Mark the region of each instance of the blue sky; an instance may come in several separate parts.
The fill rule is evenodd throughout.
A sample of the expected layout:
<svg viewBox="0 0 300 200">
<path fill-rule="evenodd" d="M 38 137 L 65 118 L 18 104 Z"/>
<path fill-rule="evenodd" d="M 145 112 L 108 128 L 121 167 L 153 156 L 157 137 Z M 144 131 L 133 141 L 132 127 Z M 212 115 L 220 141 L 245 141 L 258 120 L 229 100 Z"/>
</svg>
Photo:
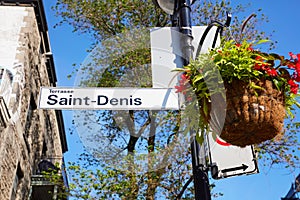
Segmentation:
<svg viewBox="0 0 300 200">
<path fill-rule="evenodd" d="M 215 182 L 217 191 L 224 193 L 224 196 L 216 199 L 225 200 L 254 200 L 274 200 L 279 199 L 287 193 L 294 178 L 300 173 L 300 170 L 293 172 L 279 167 L 274 169 L 265 168 L 260 166 L 260 173 L 255 175 L 234 177 L 221 180 Z M 295 53 L 300 53 L 300 30 L 299 26 L 300 14 L 299 10 L 300 4 L 300 0 L 279 0 L 267 1 L 253 0 L 255 1 L 243 0 L 239 1 L 233 0 L 232 3 L 238 3 L 251 2 L 251 6 L 248 10 L 246 16 L 254 12 L 259 8 L 263 9 L 264 14 L 268 16 L 270 23 L 263 25 L 260 29 L 270 32 L 274 30 L 273 39 L 278 41 L 275 51 L 281 54 L 288 55 L 289 50 Z M 44 4 L 46 12 L 49 29 L 50 41 L 55 61 L 56 70 L 58 78 L 58 86 L 74 86 L 74 79 L 67 79 L 67 75 L 72 72 L 72 63 L 82 63 L 88 54 L 86 51 L 92 41 L 87 36 L 79 35 L 76 33 L 72 33 L 72 27 L 64 25 L 54 29 L 53 25 L 60 20 L 54 16 L 54 12 L 50 8 L 56 2 L 47 0 Z M 70 135 L 67 130 L 67 135 L 69 151 L 65 155 L 66 161 L 74 160 L 78 154 L 82 149 L 77 134 Z M 66 128 L 70 127 L 72 116 L 72 111 L 64 111 L 64 118 Z"/>
</svg>

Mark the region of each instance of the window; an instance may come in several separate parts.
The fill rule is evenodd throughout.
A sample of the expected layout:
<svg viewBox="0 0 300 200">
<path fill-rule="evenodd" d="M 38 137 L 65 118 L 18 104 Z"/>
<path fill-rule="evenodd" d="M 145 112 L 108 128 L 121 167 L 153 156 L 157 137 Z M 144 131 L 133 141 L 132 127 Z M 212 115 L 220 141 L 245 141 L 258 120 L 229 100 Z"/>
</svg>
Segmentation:
<svg viewBox="0 0 300 200">
<path fill-rule="evenodd" d="M 30 152 L 30 145 L 28 141 L 29 137 L 32 124 L 34 113 L 34 111 L 37 107 L 36 103 L 35 103 L 33 95 L 31 93 L 29 108 L 28 106 L 27 113 L 27 114 L 25 126 L 25 131 L 23 135 L 24 139 L 28 152 Z"/>
<path fill-rule="evenodd" d="M 16 173 L 13 184 L 12 192 L 11 196 L 11 200 L 15 200 L 16 198 L 17 191 L 22 178 L 24 177 L 24 174 L 22 170 L 21 171 L 20 163 L 18 163 L 18 165 Z"/>
<path fill-rule="evenodd" d="M 5 103 L 4 99 L 0 96 L 0 133 L 1 133 L 3 129 L 7 127 L 7 123 L 10 117 L 9 112 Z"/>
</svg>

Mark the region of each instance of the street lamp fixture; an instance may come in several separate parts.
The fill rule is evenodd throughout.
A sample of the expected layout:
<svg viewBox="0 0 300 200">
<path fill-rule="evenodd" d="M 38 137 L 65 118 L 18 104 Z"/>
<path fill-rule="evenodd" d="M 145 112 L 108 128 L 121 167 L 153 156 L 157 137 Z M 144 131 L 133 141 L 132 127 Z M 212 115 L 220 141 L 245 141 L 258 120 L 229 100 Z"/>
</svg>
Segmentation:
<svg viewBox="0 0 300 200">
<path fill-rule="evenodd" d="M 163 10 L 168 14 L 172 15 L 176 13 L 174 12 L 176 7 L 178 7 L 175 5 L 177 5 L 179 0 L 153 0 L 154 4 L 161 8 Z M 189 3 L 192 4 L 197 0 L 187 0 L 191 2 Z"/>
</svg>

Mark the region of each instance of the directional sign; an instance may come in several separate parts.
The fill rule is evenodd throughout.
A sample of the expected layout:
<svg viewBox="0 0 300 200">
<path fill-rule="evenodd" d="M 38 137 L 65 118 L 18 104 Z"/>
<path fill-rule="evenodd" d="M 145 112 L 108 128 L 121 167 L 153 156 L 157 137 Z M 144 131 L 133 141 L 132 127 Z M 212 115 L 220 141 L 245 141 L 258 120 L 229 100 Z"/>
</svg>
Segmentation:
<svg viewBox="0 0 300 200">
<path fill-rule="evenodd" d="M 223 140 L 217 136 L 214 140 L 211 133 L 207 137 L 207 141 L 209 154 L 210 164 L 217 167 L 212 173 L 213 178 L 218 179 L 234 176 L 248 174 L 246 175 L 258 173 L 258 168 L 255 153 L 252 146 L 246 146 L 245 148 L 241 148 L 236 146 L 231 145 Z"/>
<path fill-rule="evenodd" d="M 39 108 L 54 109 L 91 109 L 98 110 L 96 109 L 121 110 L 178 110 L 179 108 L 178 94 L 175 93 L 175 89 L 161 88 L 88 88 L 72 88 L 42 87 L 40 93 Z"/>
<path fill-rule="evenodd" d="M 223 173 L 225 173 L 235 171 L 241 170 L 245 171 L 248 167 L 247 165 L 243 164 L 241 166 L 230 168 L 224 169 L 220 171 Z"/>
</svg>

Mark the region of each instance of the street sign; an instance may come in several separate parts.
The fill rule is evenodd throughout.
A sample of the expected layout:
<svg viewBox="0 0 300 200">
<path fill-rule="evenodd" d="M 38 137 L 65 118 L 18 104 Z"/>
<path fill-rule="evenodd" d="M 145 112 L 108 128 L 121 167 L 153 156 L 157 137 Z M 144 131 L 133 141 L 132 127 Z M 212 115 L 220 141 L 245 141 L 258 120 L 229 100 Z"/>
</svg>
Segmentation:
<svg viewBox="0 0 300 200">
<path fill-rule="evenodd" d="M 113 110 L 178 110 L 179 108 L 178 94 L 175 92 L 175 88 L 105 88 L 76 88 L 46 87 L 42 87 L 40 91 L 39 108 L 44 109 L 87 109 L 94 110 L 98 109 Z"/>
<path fill-rule="evenodd" d="M 210 164 L 217 167 L 212 173 L 213 178 L 218 179 L 229 177 L 233 176 L 254 174 L 259 172 L 257 164 L 256 157 L 253 146 L 247 146 L 243 148 L 231 145 L 220 138 L 216 136 L 215 140 L 210 132 L 207 137 L 207 141 L 209 154 Z"/>
</svg>

